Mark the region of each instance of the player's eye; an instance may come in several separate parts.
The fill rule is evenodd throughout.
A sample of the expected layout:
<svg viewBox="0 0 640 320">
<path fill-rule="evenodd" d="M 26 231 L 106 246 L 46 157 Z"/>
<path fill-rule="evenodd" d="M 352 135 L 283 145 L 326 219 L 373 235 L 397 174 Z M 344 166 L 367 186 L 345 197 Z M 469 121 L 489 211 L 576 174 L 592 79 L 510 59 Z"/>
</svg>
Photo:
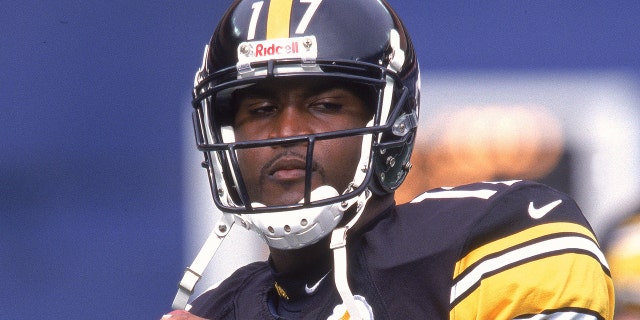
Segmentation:
<svg viewBox="0 0 640 320">
<path fill-rule="evenodd" d="M 343 107 L 343 105 L 339 103 L 336 103 L 324 101 L 320 101 L 311 105 L 310 108 L 328 112 L 335 112 L 340 111 Z"/>
<path fill-rule="evenodd" d="M 253 116 L 262 116 L 272 114 L 276 112 L 278 108 L 274 105 L 270 104 L 257 104 L 259 105 L 254 105 L 248 108 L 247 108 L 248 113 Z"/>
</svg>

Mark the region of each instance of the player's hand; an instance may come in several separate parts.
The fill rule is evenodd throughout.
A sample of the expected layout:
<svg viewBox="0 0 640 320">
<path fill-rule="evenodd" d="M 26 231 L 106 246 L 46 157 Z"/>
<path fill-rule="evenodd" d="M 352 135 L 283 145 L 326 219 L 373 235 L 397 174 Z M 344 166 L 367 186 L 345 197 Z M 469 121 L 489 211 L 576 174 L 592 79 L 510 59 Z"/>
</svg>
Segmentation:
<svg viewBox="0 0 640 320">
<path fill-rule="evenodd" d="M 175 310 L 165 315 L 160 319 L 163 320 L 206 320 L 206 319 L 193 315 L 186 311 L 182 310 Z"/>
</svg>

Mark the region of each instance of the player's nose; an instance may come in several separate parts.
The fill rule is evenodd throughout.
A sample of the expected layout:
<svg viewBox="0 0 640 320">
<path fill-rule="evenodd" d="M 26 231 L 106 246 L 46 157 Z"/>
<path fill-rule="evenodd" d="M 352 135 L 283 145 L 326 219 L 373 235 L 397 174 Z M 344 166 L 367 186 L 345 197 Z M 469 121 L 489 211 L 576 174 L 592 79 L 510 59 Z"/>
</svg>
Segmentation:
<svg viewBox="0 0 640 320">
<path fill-rule="evenodd" d="M 309 134 L 313 133 L 311 120 L 306 116 L 307 114 L 303 108 L 295 106 L 288 106 L 281 109 L 273 120 L 270 133 L 269 134 L 269 138 L 276 138 L 289 137 Z"/>
</svg>

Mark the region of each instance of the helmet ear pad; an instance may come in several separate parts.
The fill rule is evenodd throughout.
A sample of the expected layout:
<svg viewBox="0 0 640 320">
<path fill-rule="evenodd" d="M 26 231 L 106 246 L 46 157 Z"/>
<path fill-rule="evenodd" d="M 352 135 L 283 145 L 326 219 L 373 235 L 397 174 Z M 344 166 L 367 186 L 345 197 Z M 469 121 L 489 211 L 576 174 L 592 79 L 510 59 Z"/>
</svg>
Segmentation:
<svg viewBox="0 0 640 320">
<path fill-rule="evenodd" d="M 408 126 L 408 131 L 402 134 L 392 131 L 383 133 L 378 143 L 373 147 L 372 164 L 373 176 L 370 184 L 370 188 L 373 193 L 377 195 L 382 195 L 394 192 L 404 181 L 412 166 L 410 162 L 410 158 L 413 150 L 417 131 L 417 122 L 419 110 L 419 87 L 413 87 L 407 86 L 405 94 L 406 100 L 400 98 L 401 102 L 397 100 L 401 94 L 397 93 L 391 103 L 397 106 L 391 110 L 391 114 L 389 118 L 397 122 L 392 124 L 395 126 L 401 123 L 407 124 L 407 121 L 412 124 Z M 415 72 L 411 75 L 412 81 L 406 81 L 409 83 L 419 83 L 419 72 Z"/>
<path fill-rule="evenodd" d="M 394 192 L 402 183 L 406 177 L 411 166 L 410 159 L 413 148 L 413 141 L 415 138 L 415 130 L 400 139 L 387 142 L 383 142 L 378 145 L 374 151 L 375 154 L 372 165 L 373 171 L 373 180 L 370 186 L 373 193 L 377 195 L 382 195 Z"/>
</svg>

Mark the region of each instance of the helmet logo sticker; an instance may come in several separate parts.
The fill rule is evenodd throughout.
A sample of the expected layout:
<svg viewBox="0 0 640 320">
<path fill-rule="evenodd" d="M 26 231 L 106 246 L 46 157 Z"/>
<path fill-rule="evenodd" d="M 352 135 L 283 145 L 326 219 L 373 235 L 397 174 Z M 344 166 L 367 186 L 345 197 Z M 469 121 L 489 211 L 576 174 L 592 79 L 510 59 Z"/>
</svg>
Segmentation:
<svg viewBox="0 0 640 320">
<path fill-rule="evenodd" d="M 318 51 L 316 39 L 314 36 L 304 36 L 306 37 L 286 38 L 260 41 L 246 42 L 241 43 L 238 47 L 238 66 L 245 65 L 254 62 L 265 61 L 273 59 L 301 59 L 304 61 L 315 61 Z"/>
<path fill-rule="evenodd" d="M 292 42 L 291 44 L 281 45 L 277 46 L 273 43 L 268 47 L 263 44 L 256 45 L 255 50 L 255 57 L 257 58 L 261 57 L 274 56 L 278 56 L 286 54 L 294 54 L 299 52 L 299 44 L 296 42 Z"/>
</svg>

